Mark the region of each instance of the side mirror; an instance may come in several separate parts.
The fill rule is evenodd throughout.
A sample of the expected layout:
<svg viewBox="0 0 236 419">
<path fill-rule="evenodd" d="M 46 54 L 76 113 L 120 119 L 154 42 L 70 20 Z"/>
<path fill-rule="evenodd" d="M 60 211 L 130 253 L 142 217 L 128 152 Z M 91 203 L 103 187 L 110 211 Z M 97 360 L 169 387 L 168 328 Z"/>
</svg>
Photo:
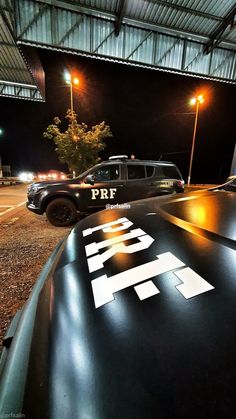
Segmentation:
<svg viewBox="0 0 236 419">
<path fill-rule="evenodd" d="M 85 178 L 84 183 L 94 185 L 95 182 L 94 175 L 90 174 L 92 175 L 89 175 Z"/>
</svg>

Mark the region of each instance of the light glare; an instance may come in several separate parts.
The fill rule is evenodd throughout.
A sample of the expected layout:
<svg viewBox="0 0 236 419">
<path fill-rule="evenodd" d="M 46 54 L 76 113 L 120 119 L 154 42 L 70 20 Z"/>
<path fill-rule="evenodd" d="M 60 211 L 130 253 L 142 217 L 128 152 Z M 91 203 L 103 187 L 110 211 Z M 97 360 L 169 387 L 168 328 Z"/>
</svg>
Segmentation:
<svg viewBox="0 0 236 419">
<path fill-rule="evenodd" d="M 18 175 L 20 176 L 18 176 L 20 181 L 25 182 L 31 182 L 34 178 L 34 177 L 33 173 L 29 172 L 23 172 Z"/>
<path fill-rule="evenodd" d="M 200 95 L 198 95 L 196 99 L 196 97 L 190 99 L 190 105 L 194 105 L 198 102 L 200 104 L 202 104 L 204 102 L 204 98 L 202 94 Z"/>
<path fill-rule="evenodd" d="M 195 97 L 190 99 L 190 103 L 191 105 L 195 105 L 197 100 L 196 99 Z"/>
<path fill-rule="evenodd" d="M 71 82 L 71 76 L 69 72 L 65 71 L 64 74 L 64 78 L 67 84 L 70 84 Z"/>
</svg>

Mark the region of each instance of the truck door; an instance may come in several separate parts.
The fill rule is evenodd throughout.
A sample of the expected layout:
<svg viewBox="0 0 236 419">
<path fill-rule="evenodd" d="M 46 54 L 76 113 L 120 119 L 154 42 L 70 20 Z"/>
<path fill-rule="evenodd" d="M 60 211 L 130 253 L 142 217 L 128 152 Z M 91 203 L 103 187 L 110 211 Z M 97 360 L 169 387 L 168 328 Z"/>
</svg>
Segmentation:
<svg viewBox="0 0 236 419">
<path fill-rule="evenodd" d="M 126 192 L 129 197 L 129 201 L 141 199 L 150 197 L 155 195 L 154 190 L 156 189 L 152 186 L 153 182 L 153 178 L 154 168 L 153 166 L 148 166 L 141 164 L 131 164 L 127 164 L 127 175 Z"/>
<path fill-rule="evenodd" d="M 124 189 L 124 180 L 122 179 L 121 166 L 120 164 L 105 164 L 94 170 L 91 170 L 90 175 L 92 175 L 94 179 L 94 185 L 84 183 L 86 184 L 80 190 L 80 203 L 87 208 L 100 208 L 104 207 L 108 204 L 114 205 L 115 204 L 125 202 Z"/>
</svg>

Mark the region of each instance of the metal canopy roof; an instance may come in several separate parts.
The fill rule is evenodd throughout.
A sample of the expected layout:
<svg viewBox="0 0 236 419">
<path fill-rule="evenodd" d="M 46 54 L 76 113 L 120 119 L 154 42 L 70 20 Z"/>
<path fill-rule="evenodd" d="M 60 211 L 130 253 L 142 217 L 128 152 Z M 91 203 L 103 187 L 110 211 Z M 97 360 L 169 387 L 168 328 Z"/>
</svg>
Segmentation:
<svg viewBox="0 0 236 419">
<path fill-rule="evenodd" d="M 32 84 L 32 74 L 27 73 L 27 65 L 20 58 L 19 45 L 25 45 L 36 46 L 103 59 L 122 62 L 128 64 L 201 77 L 232 83 L 236 83 L 236 2 L 232 0 L 90 0 L 38 0 L 0 0 L 1 9 L 0 42 L 1 51 L 0 73 L 2 81 L 0 86 L 12 82 Z M 0 95 L 4 94 L 6 87 L 0 87 Z"/>
<path fill-rule="evenodd" d="M 32 53 L 30 53 L 28 60 L 20 47 L 16 44 L 14 35 L 13 24 L 13 13 L 9 2 L 5 1 L 1 3 L 0 24 L 0 96 L 12 97 L 31 100 L 44 101 L 44 73 L 41 64 L 37 62 L 37 73 L 41 75 L 37 77 L 35 73 L 35 67 L 33 64 Z M 43 83 L 40 83 L 39 79 L 43 79 Z"/>
</svg>

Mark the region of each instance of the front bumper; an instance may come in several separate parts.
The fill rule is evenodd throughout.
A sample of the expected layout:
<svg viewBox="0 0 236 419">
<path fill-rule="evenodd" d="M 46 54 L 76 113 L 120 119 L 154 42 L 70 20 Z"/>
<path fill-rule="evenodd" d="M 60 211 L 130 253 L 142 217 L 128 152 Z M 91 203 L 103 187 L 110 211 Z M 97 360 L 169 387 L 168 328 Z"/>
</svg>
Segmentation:
<svg viewBox="0 0 236 419">
<path fill-rule="evenodd" d="M 41 208 L 36 206 L 32 203 L 31 204 L 28 200 L 26 203 L 26 205 L 27 209 L 37 214 L 38 214 L 42 215 L 43 213 L 42 209 Z"/>
</svg>

